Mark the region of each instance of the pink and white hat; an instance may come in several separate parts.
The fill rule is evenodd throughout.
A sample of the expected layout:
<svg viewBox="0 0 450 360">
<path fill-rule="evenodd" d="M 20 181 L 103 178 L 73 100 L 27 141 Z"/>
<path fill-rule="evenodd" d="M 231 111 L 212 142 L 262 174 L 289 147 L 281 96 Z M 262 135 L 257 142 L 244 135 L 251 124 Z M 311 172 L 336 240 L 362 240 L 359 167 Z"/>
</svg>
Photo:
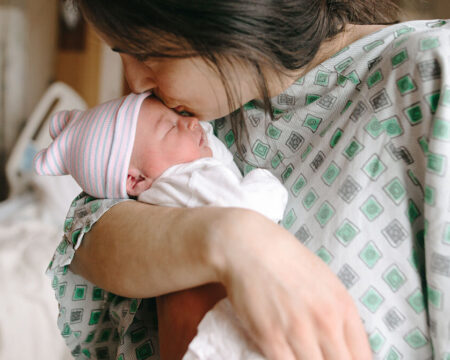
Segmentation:
<svg viewBox="0 0 450 360">
<path fill-rule="evenodd" d="M 58 112 L 50 119 L 50 134 L 53 140 L 47 149 L 42 150 L 34 157 L 34 166 L 37 173 L 41 175 L 71 175 L 86 193 L 97 198 L 128 198 L 126 187 L 127 175 L 135 137 L 138 116 L 143 100 L 151 94 L 147 92 L 140 94 L 133 94 L 114 100 L 105 103 L 86 111 L 75 110 Z"/>
</svg>

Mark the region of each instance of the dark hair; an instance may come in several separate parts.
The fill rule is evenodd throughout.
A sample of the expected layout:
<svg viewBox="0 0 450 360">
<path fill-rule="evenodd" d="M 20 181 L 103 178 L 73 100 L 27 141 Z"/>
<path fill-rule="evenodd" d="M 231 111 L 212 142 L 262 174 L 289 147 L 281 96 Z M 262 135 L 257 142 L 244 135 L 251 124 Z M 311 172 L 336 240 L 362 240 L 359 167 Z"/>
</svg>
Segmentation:
<svg viewBox="0 0 450 360">
<path fill-rule="evenodd" d="M 387 23 L 395 20 L 397 9 L 393 0 L 74 0 L 80 7 L 84 15 L 101 32 L 123 51 L 141 60 L 153 57 L 187 57 L 195 55 L 202 56 L 221 76 L 228 98 L 230 109 L 236 109 L 236 89 L 226 81 L 227 71 L 232 70 L 235 61 L 242 61 L 255 75 L 255 86 L 259 89 L 266 111 L 272 114 L 266 79 L 262 68 L 268 67 L 282 72 L 299 69 L 309 63 L 313 58 L 323 41 L 331 39 L 341 32 L 346 24 L 376 24 Z M 232 123 L 237 138 L 242 129 L 242 111 L 232 113 Z"/>
</svg>

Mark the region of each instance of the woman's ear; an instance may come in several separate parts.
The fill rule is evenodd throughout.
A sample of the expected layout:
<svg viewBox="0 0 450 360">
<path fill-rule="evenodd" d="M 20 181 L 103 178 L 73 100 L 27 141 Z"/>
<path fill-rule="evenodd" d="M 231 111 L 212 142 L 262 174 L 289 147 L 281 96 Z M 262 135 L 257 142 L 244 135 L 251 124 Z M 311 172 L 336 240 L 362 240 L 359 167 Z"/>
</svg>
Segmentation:
<svg viewBox="0 0 450 360">
<path fill-rule="evenodd" d="M 150 188 L 153 180 L 145 176 L 142 172 L 135 168 L 130 167 L 128 171 L 127 179 L 126 183 L 126 187 L 128 195 L 133 196 L 138 196 L 144 191 Z"/>
</svg>

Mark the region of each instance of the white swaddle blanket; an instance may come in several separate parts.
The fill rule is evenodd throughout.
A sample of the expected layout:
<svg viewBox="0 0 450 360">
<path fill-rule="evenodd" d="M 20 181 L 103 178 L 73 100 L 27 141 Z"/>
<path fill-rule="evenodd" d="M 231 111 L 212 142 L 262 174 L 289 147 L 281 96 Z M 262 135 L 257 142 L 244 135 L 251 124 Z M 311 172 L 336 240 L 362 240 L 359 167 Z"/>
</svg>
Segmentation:
<svg viewBox="0 0 450 360">
<path fill-rule="evenodd" d="M 259 212 L 275 222 L 279 222 L 283 217 L 288 197 L 287 191 L 277 178 L 265 169 L 255 169 L 243 177 L 233 161 L 233 157 L 222 142 L 213 135 L 211 125 L 202 121 L 203 127 L 207 135 L 209 145 L 213 153 L 213 158 L 203 158 L 190 163 L 176 165 L 168 169 L 153 183 L 151 188 L 141 194 L 137 200 L 158 205 L 188 207 L 209 206 L 240 207 L 249 209 Z M 200 324 L 198 333 L 190 345 L 184 360 L 217 359 L 248 359 L 252 360 L 263 359 L 259 354 L 242 327 L 237 318 L 228 299 L 224 299 L 208 312 Z"/>
<path fill-rule="evenodd" d="M 182 360 L 263 360 L 265 358 L 259 351 L 255 344 L 246 332 L 236 315 L 229 300 L 224 299 L 215 305 L 213 309 L 208 312 L 198 326 L 198 333 L 189 345 L 188 349 Z"/>
</svg>

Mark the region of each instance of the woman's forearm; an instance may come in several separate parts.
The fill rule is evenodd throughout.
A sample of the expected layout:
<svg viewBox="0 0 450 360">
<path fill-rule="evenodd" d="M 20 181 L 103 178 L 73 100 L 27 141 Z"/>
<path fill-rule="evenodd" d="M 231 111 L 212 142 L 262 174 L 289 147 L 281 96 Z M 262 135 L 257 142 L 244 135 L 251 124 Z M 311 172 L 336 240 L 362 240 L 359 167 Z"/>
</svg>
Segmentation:
<svg viewBox="0 0 450 360">
<path fill-rule="evenodd" d="M 80 247 L 72 263 L 72 269 L 100 287 L 123 296 L 140 298 L 156 296 L 213 282 L 219 282 L 223 285 L 237 315 L 252 338 L 267 358 L 280 359 L 300 358 L 304 359 L 317 358 L 324 354 L 330 359 L 336 354 L 342 358 L 371 359 L 370 346 L 355 304 L 343 285 L 322 260 L 304 246 L 284 228 L 252 211 L 228 208 L 162 208 L 134 202 L 126 202 L 111 208 L 93 228 Z"/>
<path fill-rule="evenodd" d="M 86 235 L 71 264 L 71 270 L 99 286 L 107 290 L 126 297 L 151 297 L 208 283 L 218 281 L 217 266 L 217 258 L 219 254 L 215 254 L 212 235 L 219 224 L 223 224 L 230 212 L 239 212 L 239 209 L 209 208 L 197 208 L 193 209 L 160 207 L 134 201 L 121 203 L 111 208 L 93 227 Z"/>
</svg>

